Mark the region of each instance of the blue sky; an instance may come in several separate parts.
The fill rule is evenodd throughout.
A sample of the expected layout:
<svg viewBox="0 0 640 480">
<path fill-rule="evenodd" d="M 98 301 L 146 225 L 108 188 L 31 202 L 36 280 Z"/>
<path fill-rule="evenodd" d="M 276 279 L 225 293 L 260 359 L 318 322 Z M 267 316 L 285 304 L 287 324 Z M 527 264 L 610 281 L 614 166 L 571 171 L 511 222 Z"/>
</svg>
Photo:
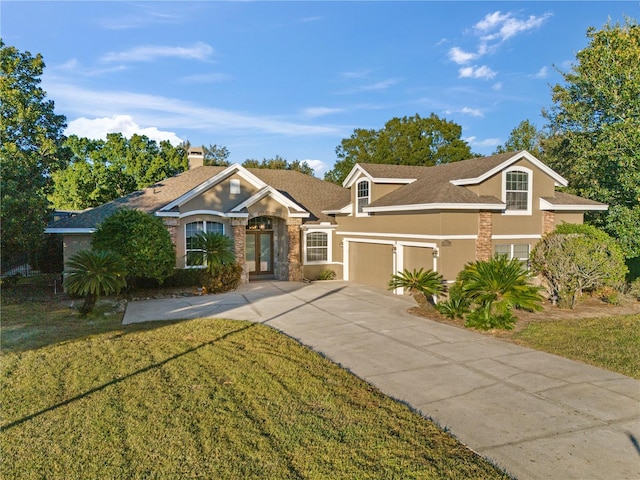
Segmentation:
<svg viewBox="0 0 640 480">
<path fill-rule="evenodd" d="M 192 145 L 215 144 L 229 148 L 231 162 L 280 156 L 310 162 L 319 177 L 336 162 L 335 148 L 357 128 L 381 129 L 392 117 L 435 114 L 462 126 L 462 135 L 477 153 L 490 154 L 524 118 L 542 127 L 541 109 L 551 106 L 551 85 L 562 81 L 555 67 L 567 72 L 577 53 L 587 45 L 586 31 L 590 25 L 599 29 L 608 21 L 624 22 L 625 16 L 639 19 L 640 2 L 338 2 L 180 2 L 176 1 L 42 2 L 3 0 L 0 5 L 2 40 L 20 50 L 42 54 L 47 66 L 41 82 L 49 98 L 55 101 L 57 113 L 67 116 L 67 133 L 99 139 L 110 131 L 145 134 L 157 140 L 190 141 Z"/>
</svg>

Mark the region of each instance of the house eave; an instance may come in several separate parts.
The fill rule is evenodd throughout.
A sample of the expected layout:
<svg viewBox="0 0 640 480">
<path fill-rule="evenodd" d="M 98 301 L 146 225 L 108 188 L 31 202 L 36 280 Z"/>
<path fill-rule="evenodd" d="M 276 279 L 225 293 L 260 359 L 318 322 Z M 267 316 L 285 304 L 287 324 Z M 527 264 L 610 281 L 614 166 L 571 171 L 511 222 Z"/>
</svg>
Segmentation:
<svg viewBox="0 0 640 480">
<path fill-rule="evenodd" d="M 608 210 L 609 205 L 603 204 L 586 205 L 574 204 L 567 204 L 555 205 L 546 200 L 541 198 L 539 204 L 540 210 L 545 211 L 561 211 L 572 212 L 595 211 L 604 211 Z"/>
<path fill-rule="evenodd" d="M 98 229 L 94 228 L 46 228 L 43 233 L 50 234 L 93 234 Z"/>
<path fill-rule="evenodd" d="M 423 210 L 494 210 L 501 211 L 505 210 L 506 205 L 501 203 L 497 204 L 483 203 L 433 203 L 429 204 L 396 205 L 390 206 L 366 207 L 362 208 L 365 213 L 385 212 L 397 212 Z"/>
</svg>

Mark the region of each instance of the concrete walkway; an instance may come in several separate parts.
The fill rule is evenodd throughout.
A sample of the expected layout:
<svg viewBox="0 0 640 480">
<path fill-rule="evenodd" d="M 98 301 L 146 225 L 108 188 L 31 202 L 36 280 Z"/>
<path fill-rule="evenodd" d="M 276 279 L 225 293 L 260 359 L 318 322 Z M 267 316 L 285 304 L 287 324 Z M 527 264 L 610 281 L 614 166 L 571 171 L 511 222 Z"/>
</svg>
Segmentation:
<svg viewBox="0 0 640 480">
<path fill-rule="evenodd" d="M 123 323 L 180 318 L 217 317 L 262 322 L 282 331 L 328 357 L 380 389 L 385 394 L 404 401 L 452 432 L 458 439 L 480 454 L 492 459 L 519 479 L 596 479 L 619 480 L 640 478 L 640 381 L 552 355 L 535 351 L 469 331 L 409 315 L 405 310 L 414 304 L 412 298 L 395 296 L 381 290 L 346 282 L 333 281 L 308 284 L 281 282 L 258 282 L 243 286 L 235 292 L 221 295 L 129 302 Z"/>
</svg>

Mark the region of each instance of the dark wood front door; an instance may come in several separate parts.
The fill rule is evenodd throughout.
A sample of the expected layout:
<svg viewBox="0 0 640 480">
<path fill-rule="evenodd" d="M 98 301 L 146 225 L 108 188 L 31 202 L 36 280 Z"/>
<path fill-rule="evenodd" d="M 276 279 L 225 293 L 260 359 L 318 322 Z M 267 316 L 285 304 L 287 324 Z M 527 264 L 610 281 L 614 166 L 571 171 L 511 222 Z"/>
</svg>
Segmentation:
<svg viewBox="0 0 640 480">
<path fill-rule="evenodd" d="M 273 275 L 274 271 L 273 250 L 273 231 L 247 231 L 245 248 L 246 254 L 246 263 L 250 277 Z"/>
</svg>

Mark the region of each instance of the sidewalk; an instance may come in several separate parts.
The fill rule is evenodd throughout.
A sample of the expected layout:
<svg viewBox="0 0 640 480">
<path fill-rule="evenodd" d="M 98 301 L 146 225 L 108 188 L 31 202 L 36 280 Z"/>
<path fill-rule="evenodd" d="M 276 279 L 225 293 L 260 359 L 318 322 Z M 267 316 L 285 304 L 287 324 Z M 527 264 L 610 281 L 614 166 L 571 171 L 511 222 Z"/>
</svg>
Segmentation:
<svg viewBox="0 0 640 480">
<path fill-rule="evenodd" d="M 412 298 L 395 296 L 381 290 L 347 282 L 331 281 L 306 284 L 282 282 L 262 282 L 246 285 L 231 294 L 133 302 L 128 305 L 123 323 L 180 318 L 215 317 L 256 321 L 271 325 L 323 354 L 377 387 L 384 393 L 407 403 L 446 428 L 474 451 L 493 460 L 519 479 L 640 479 L 640 381 L 556 356 L 532 350 L 466 330 L 408 315 L 405 310 L 414 304 Z"/>
</svg>

